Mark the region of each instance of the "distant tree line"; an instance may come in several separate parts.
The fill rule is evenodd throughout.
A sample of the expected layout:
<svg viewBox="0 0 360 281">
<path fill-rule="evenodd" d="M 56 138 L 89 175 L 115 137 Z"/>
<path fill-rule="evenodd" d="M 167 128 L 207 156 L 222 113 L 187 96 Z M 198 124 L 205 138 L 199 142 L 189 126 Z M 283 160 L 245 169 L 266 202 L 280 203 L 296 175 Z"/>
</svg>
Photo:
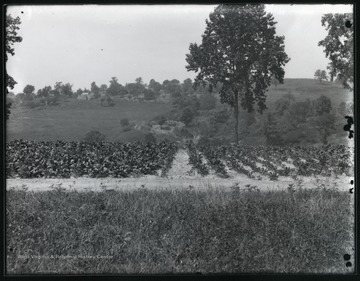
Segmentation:
<svg viewBox="0 0 360 281">
<path fill-rule="evenodd" d="M 184 110 L 186 116 L 190 109 L 194 115 L 196 110 L 207 110 L 215 108 L 216 100 L 216 95 L 218 95 L 221 88 L 221 84 L 213 90 L 211 90 L 209 84 L 205 84 L 195 89 L 193 81 L 189 78 L 184 80 L 182 83 L 177 79 L 165 80 L 161 83 L 152 78 L 148 84 L 144 83 L 141 77 L 136 78 L 134 83 L 128 83 L 121 85 L 116 77 L 112 77 L 108 85 L 102 83 L 99 87 L 94 81 L 90 85 L 90 89 L 84 88 L 73 91 L 73 85 L 69 83 L 56 82 L 54 86 L 46 86 L 36 91 L 35 87 L 29 84 L 25 86 L 22 93 L 18 93 L 13 99 L 18 103 L 26 107 L 49 106 L 58 105 L 61 100 L 80 97 L 83 93 L 89 94 L 89 99 L 100 99 L 104 96 L 109 99 L 113 97 L 123 98 L 128 100 L 145 101 L 161 101 L 173 103 L 175 109 Z"/>
</svg>

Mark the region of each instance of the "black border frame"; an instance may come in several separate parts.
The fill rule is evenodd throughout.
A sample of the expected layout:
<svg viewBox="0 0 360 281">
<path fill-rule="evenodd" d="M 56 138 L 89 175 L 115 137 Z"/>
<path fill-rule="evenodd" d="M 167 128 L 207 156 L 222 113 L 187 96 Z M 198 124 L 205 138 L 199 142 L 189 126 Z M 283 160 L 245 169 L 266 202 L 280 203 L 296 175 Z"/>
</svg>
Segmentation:
<svg viewBox="0 0 360 281">
<path fill-rule="evenodd" d="M 359 67 L 357 51 L 359 51 L 359 42 L 357 32 L 360 7 L 355 0 L 351 1 L 335 1 L 331 0 L 310 2 L 311 1 L 298 1 L 272 0 L 266 1 L 262 0 L 216 1 L 212 0 L 204 1 L 191 1 L 187 0 L 177 1 L 167 1 L 163 0 L 151 1 L 116 1 L 112 0 L 98 1 L 91 0 L 73 1 L 65 0 L 61 1 L 39 0 L 6 0 L 2 7 L 2 33 L 2 60 L 3 62 L 1 70 L 2 78 L 2 96 L 0 100 L 1 112 L 1 143 L 0 166 L 2 185 L 1 197 L 3 204 L 3 208 L 1 208 L 1 216 L 3 220 L 0 233 L 3 237 L 0 247 L 2 256 L 1 273 L 2 277 L 13 280 L 36 279 L 46 280 L 50 278 L 53 279 L 66 278 L 87 280 L 95 278 L 100 278 L 108 280 L 133 280 L 134 278 L 155 279 L 163 279 L 172 278 L 176 279 L 189 278 L 202 278 L 206 277 L 211 279 L 218 278 L 222 278 L 234 280 L 238 278 L 250 280 L 319 280 L 359 280 L 359 263 L 360 252 L 357 238 L 359 235 L 359 216 L 358 211 L 359 193 L 356 188 L 357 184 L 359 163 L 357 155 L 357 150 L 359 143 L 359 135 L 357 123 L 358 117 L 359 99 L 357 96 L 358 89 L 357 80 L 358 67 Z M 6 5 L 68 5 L 91 4 L 109 5 L 120 4 L 163 4 L 167 5 L 176 4 L 200 4 L 241 3 L 287 4 L 352 4 L 354 8 L 354 53 L 355 60 L 354 67 L 354 107 L 355 105 L 354 118 L 355 156 L 355 172 L 354 185 L 349 184 L 349 189 L 354 187 L 355 213 L 355 251 L 354 274 L 281 274 L 277 273 L 269 274 L 238 274 L 234 275 L 226 274 L 202 275 L 192 274 L 154 275 L 123 275 L 119 274 L 109 275 L 47 275 L 43 274 L 23 275 L 6 275 L 6 255 L 5 251 L 6 247 L 5 233 L 6 227 L 6 191 L 5 168 L 5 153 L 6 131 L 5 101 L 6 97 L 5 76 L 5 33 Z M 344 118 L 344 126 L 347 120 Z"/>
</svg>

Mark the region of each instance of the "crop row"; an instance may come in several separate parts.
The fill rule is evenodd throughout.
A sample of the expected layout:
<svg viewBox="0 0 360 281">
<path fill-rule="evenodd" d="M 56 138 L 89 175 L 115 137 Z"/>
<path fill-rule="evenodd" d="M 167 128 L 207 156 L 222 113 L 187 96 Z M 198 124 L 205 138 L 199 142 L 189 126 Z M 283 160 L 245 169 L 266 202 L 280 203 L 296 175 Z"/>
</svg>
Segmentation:
<svg viewBox="0 0 360 281">
<path fill-rule="evenodd" d="M 259 146 L 246 146 L 233 144 L 226 146 L 198 146 L 192 145 L 192 154 L 197 154 L 204 155 L 211 168 L 215 170 L 218 174 L 222 174 L 225 178 L 228 176 L 224 163 L 230 168 L 251 178 L 256 178 L 255 174 L 266 176 L 275 181 L 279 176 L 293 176 L 297 175 L 304 176 L 310 176 L 321 175 L 325 176 L 336 175 L 351 175 L 354 161 L 351 157 L 350 149 L 344 145 L 329 145 L 318 147 L 297 146 L 293 147 Z"/>
<path fill-rule="evenodd" d="M 187 150 L 189 154 L 189 164 L 193 166 L 191 167 L 196 170 L 203 176 L 205 176 L 209 174 L 209 169 L 205 163 L 203 163 L 203 158 L 201 154 L 199 152 L 194 144 L 195 143 L 189 142 L 187 145 Z"/>
<path fill-rule="evenodd" d="M 155 143 L 122 143 L 100 142 L 102 143 L 63 141 L 38 141 L 14 140 L 6 144 L 6 169 L 7 177 L 34 178 L 44 177 L 47 178 L 64 178 L 85 176 L 92 177 L 114 177 L 119 178 L 137 175 L 155 175 L 160 169 L 163 176 L 169 170 L 178 149 L 176 144 L 166 141 Z"/>
</svg>

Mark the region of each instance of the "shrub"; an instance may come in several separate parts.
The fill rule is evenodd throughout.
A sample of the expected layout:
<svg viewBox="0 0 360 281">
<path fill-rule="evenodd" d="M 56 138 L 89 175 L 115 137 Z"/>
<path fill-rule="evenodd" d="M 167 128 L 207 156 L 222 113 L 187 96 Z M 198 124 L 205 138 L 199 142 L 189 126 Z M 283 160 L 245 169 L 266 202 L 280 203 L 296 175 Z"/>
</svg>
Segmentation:
<svg viewBox="0 0 360 281">
<path fill-rule="evenodd" d="M 120 121 L 120 122 L 123 127 L 129 126 L 129 124 L 130 124 L 128 119 L 126 118 L 125 118 Z"/>
<path fill-rule="evenodd" d="M 92 131 L 88 132 L 85 136 L 84 140 L 88 142 L 100 142 L 105 141 L 106 136 L 102 134 L 98 131 Z"/>
<path fill-rule="evenodd" d="M 108 104 L 108 106 L 112 106 L 111 107 L 115 105 L 115 103 L 113 99 L 112 97 L 111 99 L 110 95 L 107 100 Z"/>
<path fill-rule="evenodd" d="M 182 113 L 182 117 L 181 115 L 180 120 L 181 121 L 186 124 L 184 125 L 189 125 L 192 121 L 194 117 L 194 114 L 191 109 L 187 108 L 185 108 Z"/>
<path fill-rule="evenodd" d="M 132 129 L 131 128 L 129 120 L 126 118 L 125 118 L 120 121 L 120 122 L 122 126 L 124 131 L 128 131 Z"/>
</svg>

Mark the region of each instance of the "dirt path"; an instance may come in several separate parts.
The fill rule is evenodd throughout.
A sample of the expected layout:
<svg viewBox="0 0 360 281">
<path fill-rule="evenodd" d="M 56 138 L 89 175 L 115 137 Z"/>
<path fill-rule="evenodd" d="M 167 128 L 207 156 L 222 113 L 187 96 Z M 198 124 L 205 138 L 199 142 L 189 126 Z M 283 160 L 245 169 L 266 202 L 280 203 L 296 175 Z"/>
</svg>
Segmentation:
<svg viewBox="0 0 360 281">
<path fill-rule="evenodd" d="M 226 167 L 229 172 L 230 177 L 225 179 L 219 177 L 213 173 L 204 177 L 191 170 L 192 166 L 189 163 L 189 156 L 187 152 L 181 149 L 176 155 L 167 177 L 153 176 L 145 176 L 137 178 L 89 178 L 83 177 L 79 178 L 59 179 L 45 179 L 41 178 L 31 179 L 6 179 L 7 189 L 25 189 L 33 191 L 44 191 L 51 190 L 55 188 L 61 188 L 65 190 L 88 191 L 123 190 L 135 190 L 139 188 L 144 188 L 160 190 L 167 189 L 167 190 L 184 189 L 203 190 L 220 187 L 230 191 L 233 186 L 237 185 L 241 188 L 246 188 L 246 186 L 255 186 L 261 190 L 286 189 L 291 183 L 295 183 L 292 178 L 284 177 L 279 177 L 278 181 L 250 179 L 245 175 L 236 173 Z M 351 188 L 350 181 L 353 177 L 340 177 L 336 179 L 332 177 L 300 177 L 303 181 L 303 188 L 313 188 L 322 184 L 325 186 L 332 186 L 335 184 L 339 190 L 347 191 Z"/>
</svg>

